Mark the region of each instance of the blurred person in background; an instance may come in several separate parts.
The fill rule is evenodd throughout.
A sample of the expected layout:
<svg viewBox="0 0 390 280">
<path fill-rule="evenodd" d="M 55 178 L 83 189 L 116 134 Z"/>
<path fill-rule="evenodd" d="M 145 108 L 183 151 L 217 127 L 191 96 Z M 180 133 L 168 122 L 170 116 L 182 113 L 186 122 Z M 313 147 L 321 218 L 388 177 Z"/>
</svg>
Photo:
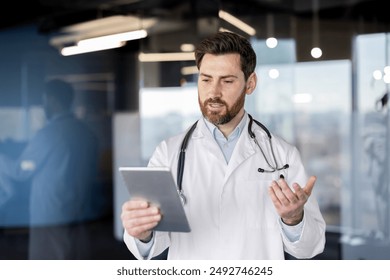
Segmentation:
<svg viewBox="0 0 390 280">
<path fill-rule="evenodd" d="M 93 202 L 97 171 L 98 143 L 95 134 L 80 120 L 73 115 L 71 109 L 74 96 L 74 91 L 71 84 L 59 79 L 54 79 L 46 82 L 43 97 L 43 105 L 47 121 L 45 125 L 27 144 L 17 159 L 0 154 L 0 182 L 4 183 L 0 187 L 4 189 L 4 193 L 9 193 L 13 186 L 9 186 L 6 182 L 31 180 L 29 207 L 29 259 L 78 259 L 87 258 L 85 247 L 88 243 L 83 222 L 95 219 L 98 215 L 98 211 L 95 211 Z"/>
</svg>

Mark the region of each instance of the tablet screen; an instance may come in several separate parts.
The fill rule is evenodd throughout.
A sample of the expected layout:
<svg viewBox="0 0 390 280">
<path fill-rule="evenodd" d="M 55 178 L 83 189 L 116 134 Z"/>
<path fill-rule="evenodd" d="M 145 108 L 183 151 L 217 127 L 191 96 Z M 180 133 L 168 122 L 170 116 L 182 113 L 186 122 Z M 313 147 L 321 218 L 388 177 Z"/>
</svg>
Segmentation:
<svg viewBox="0 0 390 280">
<path fill-rule="evenodd" d="M 161 167 L 120 167 L 119 170 L 123 178 L 131 197 L 133 198 L 137 197 L 142 198 L 159 207 L 162 215 L 162 219 L 154 229 L 158 231 L 189 232 L 190 228 L 177 188 L 169 168 Z"/>
</svg>

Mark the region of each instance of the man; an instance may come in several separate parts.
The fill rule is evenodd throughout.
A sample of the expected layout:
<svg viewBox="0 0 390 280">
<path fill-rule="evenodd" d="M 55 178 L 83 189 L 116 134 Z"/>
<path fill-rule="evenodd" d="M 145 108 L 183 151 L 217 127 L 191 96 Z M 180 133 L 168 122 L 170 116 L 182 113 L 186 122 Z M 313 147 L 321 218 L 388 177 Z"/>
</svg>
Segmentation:
<svg viewBox="0 0 390 280">
<path fill-rule="evenodd" d="M 73 259 L 82 258 L 78 252 L 83 252 L 83 242 L 80 236 L 84 236 L 83 229 L 77 225 L 84 221 L 94 219 L 97 212 L 93 207 L 94 188 L 96 183 L 97 159 L 97 138 L 83 122 L 75 117 L 71 112 L 74 94 L 73 88 L 67 82 L 57 79 L 46 82 L 43 97 L 43 105 L 48 122 L 29 142 L 18 158 L 14 159 L 0 154 L 0 178 L 9 178 L 15 181 L 31 181 L 29 216 L 30 232 L 30 259 Z M 75 245 L 74 241 L 80 242 Z"/>
<path fill-rule="evenodd" d="M 198 86 L 198 100 L 203 117 L 198 121 L 195 129 L 189 137 L 183 174 L 182 189 L 188 201 L 184 206 L 192 231 L 188 233 L 152 231 L 162 218 L 158 208 L 143 200 L 131 199 L 123 204 L 121 217 L 124 228 L 124 242 L 137 259 L 149 259 L 158 255 L 169 247 L 168 259 L 283 259 L 286 252 L 297 258 L 312 258 L 323 251 L 325 242 L 325 223 L 315 199 L 311 194 L 316 177 L 307 178 L 297 149 L 275 135 L 267 134 L 268 130 L 254 121 L 244 109 L 245 96 L 253 93 L 257 82 L 255 70 L 256 56 L 250 44 L 245 38 L 230 32 L 221 32 L 202 41 L 194 52 L 199 71 Z M 149 162 L 149 166 L 169 166 L 176 177 L 180 146 L 185 133 L 164 141 L 158 146 Z"/>
</svg>

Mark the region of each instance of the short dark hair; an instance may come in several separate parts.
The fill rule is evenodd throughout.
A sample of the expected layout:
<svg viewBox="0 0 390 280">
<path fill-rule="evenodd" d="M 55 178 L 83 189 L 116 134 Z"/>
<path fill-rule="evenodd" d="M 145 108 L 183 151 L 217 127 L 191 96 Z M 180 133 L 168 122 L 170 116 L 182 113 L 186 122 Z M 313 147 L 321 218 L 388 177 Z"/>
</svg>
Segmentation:
<svg viewBox="0 0 390 280">
<path fill-rule="evenodd" d="M 72 86 L 67 82 L 63 80 L 59 79 L 53 79 L 48 81 L 45 85 L 45 89 L 44 93 L 48 96 L 50 96 L 54 98 L 59 101 L 61 105 L 65 108 L 70 108 L 72 104 L 74 96 L 74 90 Z"/>
<path fill-rule="evenodd" d="M 253 49 L 251 43 L 247 39 L 240 35 L 230 32 L 219 32 L 215 34 L 206 38 L 196 47 L 195 52 L 195 58 L 196 64 L 199 70 L 203 58 L 206 53 L 215 55 L 233 53 L 238 53 L 240 56 L 241 65 L 241 69 L 243 72 L 246 80 L 255 71 L 256 63 L 256 55 Z"/>
</svg>

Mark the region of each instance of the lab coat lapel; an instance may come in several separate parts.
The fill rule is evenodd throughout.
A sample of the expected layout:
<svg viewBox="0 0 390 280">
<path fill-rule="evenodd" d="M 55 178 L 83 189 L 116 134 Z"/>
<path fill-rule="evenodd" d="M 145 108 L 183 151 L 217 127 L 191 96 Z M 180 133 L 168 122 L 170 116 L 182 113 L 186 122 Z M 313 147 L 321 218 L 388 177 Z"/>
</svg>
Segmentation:
<svg viewBox="0 0 390 280">
<path fill-rule="evenodd" d="M 194 131 L 193 138 L 194 140 L 202 138 L 203 143 L 203 147 L 201 148 L 205 151 L 208 151 L 209 154 L 217 159 L 217 160 L 225 163 L 225 159 L 221 150 L 211 134 L 204 121 L 201 119 L 198 123 L 198 129 Z"/>
<path fill-rule="evenodd" d="M 246 160 L 256 154 L 256 149 L 255 145 L 253 141 L 250 137 L 248 133 L 248 124 L 249 122 L 247 121 L 246 125 L 241 133 L 240 137 L 235 147 L 231 158 L 228 165 L 227 171 L 225 175 L 225 182 L 226 182 L 235 170 Z M 262 139 L 261 139 L 257 141 L 262 141 Z"/>
</svg>

